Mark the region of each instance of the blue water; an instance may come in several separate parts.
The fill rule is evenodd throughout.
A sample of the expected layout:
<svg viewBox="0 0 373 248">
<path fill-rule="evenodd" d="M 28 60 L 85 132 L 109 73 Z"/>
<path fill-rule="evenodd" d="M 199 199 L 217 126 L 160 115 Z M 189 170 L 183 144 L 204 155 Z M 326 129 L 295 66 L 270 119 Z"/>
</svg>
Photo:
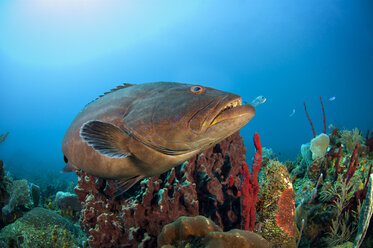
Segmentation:
<svg viewBox="0 0 373 248">
<path fill-rule="evenodd" d="M 20 173 L 42 173 L 47 170 L 59 171 L 64 165 L 60 148 L 63 135 L 70 122 L 83 106 L 104 92 L 122 83 L 140 83 L 158 81 L 171 81 L 200 84 L 240 94 L 248 103 L 260 94 L 268 98 L 265 104 L 258 106 L 256 116 L 241 131 L 248 149 L 248 158 L 253 154 L 252 137 L 255 131 L 260 134 L 263 145 L 281 153 L 280 160 L 295 159 L 301 145 L 314 137 L 302 107 L 305 100 L 317 133 L 323 132 L 322 115 L 319 96 L 323 97 L 328 124 L 349 129 L 357 127 L 365 133 L 369 129 L 373 129 L 373 4 L 371 0 L 359 1 L 298 0 L 294 1 L 135 1 L 18 0 L 0 1 L 0 133 L 10 130 L 10 134 L 5 142 L 0 145 L 0 158 L 4 160 L 8 170 Z M 289 117 L 294 108 L 297 113 Z M 335 101 L 327 101 L 335 95 Z"/>
</svg>

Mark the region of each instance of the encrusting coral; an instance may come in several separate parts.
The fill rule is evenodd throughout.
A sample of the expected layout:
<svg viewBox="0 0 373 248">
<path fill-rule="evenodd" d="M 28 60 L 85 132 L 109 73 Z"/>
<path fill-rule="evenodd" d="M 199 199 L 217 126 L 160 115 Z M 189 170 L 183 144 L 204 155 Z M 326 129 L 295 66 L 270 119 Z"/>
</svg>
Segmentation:
<svg viewBox="0 0 373 248">
<path fill-rule="evenodd" d="M 234 229 L 227 232 L 223 232 L 220 227 L 207 218 L 202 216 L 197 216 L 193 217 L 180 217 L 174 222 L 163 227 L 162 231 L 158 237 L 158 248 L 174 247 L 187 248 L 185 247 L 212 248 L 234 248 L 238 247 L 243 248 L 270 248 L 270 243 L 260 236 L 249 231 Z"/>
<path fill-rule="evenodd" d="M 38 248 L 42 247 L 46 248 L 63 247 L 81 247 L 85 240 L 85 236 L 83 232 L 64 218 L 53 211 L 38 207 L 28 212 L 22 217 L 18 219 L 13 223 L 3 228 L 0 233 L 0 239 L 8 245 L 8 247 L 19 247 Z"/>
<path fill-rule="evenodd" d="M 256 209 L 259 223 L 261 223 L 259 232 L 264 238 L 270 242 L 273 247 L 284 247 L 282 248 L 296 247 L 296 240 L 298 236 L 298 231 L 295 225 L 295 213 L 294 194 L 290 176 L 285 165 L 282 164 L 278 161 L 270 160 L 266 167 L 262 168 L 259 174 L 259 200 Z"/>
</svg>

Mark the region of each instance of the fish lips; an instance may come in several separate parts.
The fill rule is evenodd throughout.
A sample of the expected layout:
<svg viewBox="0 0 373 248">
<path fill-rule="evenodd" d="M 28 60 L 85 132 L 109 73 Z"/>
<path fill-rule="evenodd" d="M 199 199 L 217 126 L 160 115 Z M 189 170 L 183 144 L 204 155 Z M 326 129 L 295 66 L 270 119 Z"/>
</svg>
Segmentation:
<svg viewBox="0 0 373 248">
<path fill-rule="evenodd" d="M 255 108 L 250 104 L 246 104 L 242 105 L 242 100 L 240 96 L 233 94 L 222 98 L 218 101 L 213 101 L 208 104 L 202 109 L 197 112 L 189 122 L 189 126 L 191 131 L 197 134 L 202 133 L 213 127 L 220 127 L 224 124 L 228 125 L 227 128 L 230 129 L 228 126 L 233 125 L 231 129 L 239 129 L 251 120 L 255 114 Z"/>
<path fill-rule="evenodd" d="M 211 122 L 209 126 L 210 127 L 212 127 L 217 124 L 230 121 L 238 124 L 243 123 L 241 124 L 242 126 L 241 127 L 247 123 L 254 117 L 255 113 L 255 108 L 250 104 L 243 104 L 245 105 L 241 105 L 231 108 L 227 109 L 221 112 L 217 115 L 215 117 Z"/>
</svg>

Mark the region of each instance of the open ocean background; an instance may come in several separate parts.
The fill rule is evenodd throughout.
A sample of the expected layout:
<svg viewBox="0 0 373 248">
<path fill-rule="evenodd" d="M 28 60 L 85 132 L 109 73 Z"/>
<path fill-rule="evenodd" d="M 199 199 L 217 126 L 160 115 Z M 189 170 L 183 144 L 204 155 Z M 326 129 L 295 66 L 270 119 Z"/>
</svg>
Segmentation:
<svg viewBox="0 0 373 248">
<path fill-rule="evenodd" d="M 317 133 L 321 133 L 323 129 L 319 96 L 323 97 L 327 123 L 341 128 L 351 129 L 356 127 L 363 131 L 364 138 L 367 130 L 373 128 L 373 4 L 370 0 L 348 1 L 315 0 L 223 1 L 127 1 L 111 0 L 107 1 L 89 0 L 2 0 L 0 6 L 0 133 L 10 130 L 10 134 L 4 143 L 0 144 L 0 159 L 4 160 L 6 169 L 23 177 L 54 171 L 58 172 L 64 167 L 61 145 L 62 138 L 66 129 L 77 113 L 89 102 L 104 92 L 123 83 L 139 83 L 159 81 L 172 81 L 204 85 L 239 94 L 248 102 L 260 95 L 267 97 L 267 102 L 257 107 L 257 114 L 241 131 L 248 149 L 247 157 L 250 161 L 254 151 L 252 140 L 253 132 L 258 132 L 264 146 L 281 153 L 279 160 L 295 160 L 302 144 L 308 142 L 313 136 L 303 108 L 303 101 L 307 102 L 307 108 Z M 294 108 L 295 116 L 289 117 Z M 327 100 L 335 96 L 334 102 Z"/>
</svg>

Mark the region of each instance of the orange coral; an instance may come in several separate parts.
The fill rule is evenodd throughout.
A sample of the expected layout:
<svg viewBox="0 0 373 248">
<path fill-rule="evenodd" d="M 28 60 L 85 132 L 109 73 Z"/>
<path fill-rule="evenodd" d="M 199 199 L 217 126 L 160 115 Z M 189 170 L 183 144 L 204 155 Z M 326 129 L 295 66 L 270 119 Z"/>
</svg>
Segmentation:
<svg viewBox="0 0 373 248">
<path fill-rule="evenodd" d="M 278 213 L 276 219 L 276 224 L 284 231 L 292 237 L 295 237 L 297 234 L 297 230 L 295 226 L 295 216 L 294 218 L 295 210 L 295 204 L 294 199 L 295 195 L 292 188 L 289 188 L 282 192 L 282 193 L 278 202 Z"/>
</svg>

